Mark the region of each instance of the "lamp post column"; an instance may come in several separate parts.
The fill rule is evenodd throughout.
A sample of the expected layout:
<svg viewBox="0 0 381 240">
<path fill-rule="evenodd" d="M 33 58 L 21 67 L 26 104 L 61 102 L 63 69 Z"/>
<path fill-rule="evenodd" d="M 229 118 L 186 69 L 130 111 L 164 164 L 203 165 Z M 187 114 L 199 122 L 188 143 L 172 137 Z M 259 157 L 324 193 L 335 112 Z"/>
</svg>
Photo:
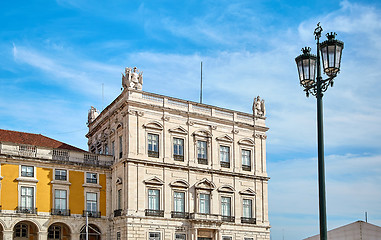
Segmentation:
<svg viewBox="0 0 381 240">
<path fill-rule="evenodd" d="M 318 172 L 319 194 L 319 210 L 320 232 L 320 240 L 327 240 L 327 232 L 326 209 L 325 175 L 324 158 L 324 145 L 323 122 L 323 104 L 322 97 L 323 99 L 322 86 L 322 82 L 320 62 L 320 45 L 319 40 L 321 33 L 320 29 L 317 31 L 315 31 L 315 35 L 317 42 L 317 92 L 316 96 L 317 100 L 317 124 L 318 146 Z"/>
</svg>

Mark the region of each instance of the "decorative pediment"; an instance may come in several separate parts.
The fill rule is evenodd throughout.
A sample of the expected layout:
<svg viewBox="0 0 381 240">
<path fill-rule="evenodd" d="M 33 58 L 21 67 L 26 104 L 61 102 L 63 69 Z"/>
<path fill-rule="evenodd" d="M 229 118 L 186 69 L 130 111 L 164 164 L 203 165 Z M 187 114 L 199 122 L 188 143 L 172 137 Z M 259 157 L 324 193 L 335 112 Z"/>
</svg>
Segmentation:
<svg viewBox="0 0 381 240">
<path fill-rule="evenodd" d="M 163 130 L 163 125 L 160 123 L 156 121 L 152 122 L 142 125 L 146 128 L 157 130 Z"/>
<path fill-rule="evenodd" d="M 225 185 L 218 188 L 219 193 L 220 192 L 229 193 L 234 193 L 235 191 L 235 190 L 232 186 L 228 185 Z"/>
<path fill-rule="evenodd" d="M 169 129 L 169 132 L 179 134 L 186 135 L 188 134 L 187 130 L 180 126 L 176 128 Z"/>
<path fill-rule="evenodd" d="M 117 125 L 116 129 L 123 128 L 123 123 L 121 122 L 120 121 Z"/>
<path fill-rule="evenodd" d="M 209 180 L 205 178 L 195 184 L 195 188 L 197 189 L 212 190 L 216 188 L 214 187 L 216 187 L 214 183 Z"/>
<path fill-rule="evenodd" d="M 122 179 L 119 177 L 117 177 L 116 182 L 116 184 L 122 184 Z"/>
<path fill-rule="evenodd" d="M 255 144 L 255 143 L 252 139 L 246 138 L 240 140 L 239 139 L 238 144 L 243 145 L 250 146 L 254 146 Z"/>
<path fill-rule="evenodd" d="M 216 140 L 225 142 L 229 142 L 229 143 L 233 142 L 233 138 L 226 134 L 226 135 L 221 136 L 216 138 Z"/>
<path fill-rule="evenodd" d="M 162 180 L 155 176 L 155 177 L 150 178 L 146 180 L 144 180 L 144 183 L 148 185 L 162 185 L 165 183 Z"/>
<path fill-rule="evenodd" d="M 198 130 L 193 133 L 194 136 L 203 137 L 209 138 L 213 136 L 212 135 L 210 131 L 206 130 Z"/>
<path fill-rule="evenodd" d="M 187 188 L 189 187 L 189 183 L 187 181 L 183 180 L 176 180 L 170 183 L 171 188 L 172 187 L 183 188 Z"/>
<path fill-rule="evenodd" d="M 250 188 L 248 188 L 239 192 L 240 194 L 245 195 L 255 196 L 256 195 L 255 191 Z"/>
</svg>

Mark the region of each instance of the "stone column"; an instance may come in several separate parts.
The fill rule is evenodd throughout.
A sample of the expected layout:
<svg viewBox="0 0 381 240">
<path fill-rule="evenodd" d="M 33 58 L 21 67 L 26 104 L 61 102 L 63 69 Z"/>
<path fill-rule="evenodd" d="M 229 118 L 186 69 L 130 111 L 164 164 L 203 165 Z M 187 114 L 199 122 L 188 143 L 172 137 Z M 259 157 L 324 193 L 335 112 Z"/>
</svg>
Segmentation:
<svg viewBox="0 0 381 240">
<path fill-rule="evenodd" d="M 3 240 L 12 240 L 13 238 L 13 230 L 3 230 Z"/>
<path fill-rule="evenodd" d="M 42 231 L 38 232 L 38 240 L 47 240 L 47 238 L 48 232 L 40 232 Z"/>
</svg>

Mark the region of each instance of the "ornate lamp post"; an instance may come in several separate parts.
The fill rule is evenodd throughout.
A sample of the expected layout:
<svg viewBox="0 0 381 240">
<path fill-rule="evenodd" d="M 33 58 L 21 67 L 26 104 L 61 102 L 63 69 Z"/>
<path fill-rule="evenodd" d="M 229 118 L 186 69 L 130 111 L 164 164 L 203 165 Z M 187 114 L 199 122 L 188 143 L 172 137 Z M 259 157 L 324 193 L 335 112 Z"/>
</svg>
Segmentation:
<svg viewBox="0 0 381 240">
<path fill-rule="evenodd" d="M 320 240 L 327 240 L 326 206 L 325 187 L 324 153 L 323 124 L 323 106 L 322 101 L 323 93 L 327 90 L 329 86 L 333 86 L 334 79 L 340 71 L 341 56 L 344 45 L 344 43 L 335 39 L 336 33 L 331 32 L 326 34 L 328 39 L 320 44 L 319 40 L 323 30 L 319 22 L 314 32 L 317 48 L 317 55 L 310 54 L 311 48 L 306 47 L 301 50 L 304 53 L 295 58 L 299 74 L 300 84 L 303 87 L 307 97 L 311 94 L 317 98 L 317 121 L 318 143 L 318 172 L 319 194 L 319 210 L 320 232 Z M 320 53 L 322 57 L 323 67 L 324 72 L 328 77 L 327 79 L 323 80 L 321 76 L 320 57 Z M 315 78 L 315 72 L 317 72 L 316 81 Z"/>
</svg>

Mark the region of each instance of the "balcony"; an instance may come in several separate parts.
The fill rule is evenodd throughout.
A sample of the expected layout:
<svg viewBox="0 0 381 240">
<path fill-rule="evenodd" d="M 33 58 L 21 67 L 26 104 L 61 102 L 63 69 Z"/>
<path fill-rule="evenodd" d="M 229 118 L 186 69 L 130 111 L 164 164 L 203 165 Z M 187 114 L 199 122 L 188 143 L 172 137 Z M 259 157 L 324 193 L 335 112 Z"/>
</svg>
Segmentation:
<svg viewBox="0 0 381 240">
<path fill-rule="evenodd" d="M 202 164 L 207 165 L 208 164 L 208 160 L 205 158 L 198 158 L 198 164 Z"/>
<path fill-rule="evenodd" d="M 184 161 L 184 156 L 182 155 L 176 155 L 174 154 L 173 156 L 175 161 Z"/>
<path fill-rule="evenodd" d="M 27 207 L 20 207 L 20 206 L 16 208 L 16 213 L 20 213 L 33 214 L 37 214 L 37 208 Z"/>
<path fill-rule="evenodd" d="M 122 209 L 118 209 L 114 210 L 114 217 L 117 217 L 122 216 Z"/>
<path fill-rule="evenodd" d="M 242 170 L 247 171 L 251 171 L 251 166 L 247 165 L 242 165 Z"/>
<path fill-rule="evenodd" d="M 51 215 L 67 216 L 70 216 L 70 209 L 51 209 Z"/>
<path fill-rule="evenodd" d="M 148 150 L 148 156 L 150 157 L 159 158 L 159 152 L 158 151 L 154 151 Z"/>
<path fill-rule="evenodd" d="M 156 210 L 150 209 L 146 209 L 145 212 L 145 216 L 151 216 L 160 217 L 164 217 L 164 211 L 162 210 Z"/>
<path fill-rule="evenodd" d="M 230 162 L 220 162 L 221 167 L 226 168 L 230 168 Z"/>
<path fill-rule="evenodd" d="M 171 214 L 171 218 L 182 218 L 186 219 L 189 218 L 189 213 L 185 212 L 180 212 L 172 211 Z"/>
<path fill-rule="evenodd" d="M 235 217 L 233 216 L 221 216 L 221 220 L 224 222 L 235 222 Z"/>
<path fill-rule="evenodd" d="M 86 215 L 89 217 L 96 218 L 100 218 L 101 216 L 101 212 L 93 211 L 88 211 L 84 210 L 83 213 L 83 217 L 86 217 Z"/>
<path fill-rule="evenodd" d="M 256 218 L 253 218 L 241 217 L 241 223 L 254 224 L 256 224 Z"/>
</svg>

